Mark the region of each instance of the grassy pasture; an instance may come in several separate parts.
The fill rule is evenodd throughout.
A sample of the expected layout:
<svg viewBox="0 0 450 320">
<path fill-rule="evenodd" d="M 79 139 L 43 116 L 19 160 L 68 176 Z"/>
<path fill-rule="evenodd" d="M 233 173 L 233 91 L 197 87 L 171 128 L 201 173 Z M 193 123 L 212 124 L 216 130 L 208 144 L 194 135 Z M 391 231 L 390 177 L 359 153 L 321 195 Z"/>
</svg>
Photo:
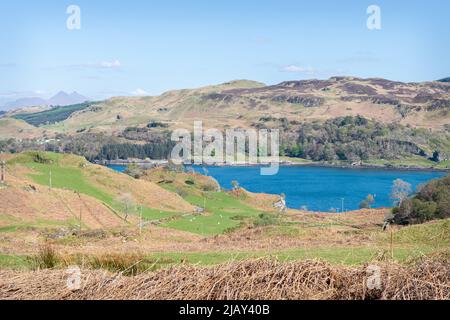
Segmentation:
<svg viewBox="0 0 450 320">
<path fill-rule="evenodd" d="M 255 217 L 262 212 L 246 205 L 231 195 L 223 192 L 207 192 L 203 197 L 190 195 L 184 198 L 189 202 L 195 205 L 206 209 L 206 214 L 202 215 L 192 215 L 183 217 L 180 219 L 174 220 L 164 224 L 164 226 L 195 233 L 203 235 L 214 235 L 223 233 L 239 226 L 242 220 L 246 218 Z"/>
</svg>

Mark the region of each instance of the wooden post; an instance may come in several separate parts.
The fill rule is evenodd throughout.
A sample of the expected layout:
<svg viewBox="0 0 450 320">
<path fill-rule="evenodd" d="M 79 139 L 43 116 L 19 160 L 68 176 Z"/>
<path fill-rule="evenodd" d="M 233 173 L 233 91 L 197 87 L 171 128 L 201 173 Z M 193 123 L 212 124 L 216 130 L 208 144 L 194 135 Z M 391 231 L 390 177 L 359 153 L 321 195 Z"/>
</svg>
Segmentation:
<svg viewBox="0 0 450 320">
<path fill-rule="evenodd" d="M 392 262 L 394 260 L 394 256 L 393 241 L 393 232 L 391 227 L 390 229 L 390 242 L 391 254 L 391 258 Z"/>
<path fill-rule="evenodd" d="M 0 164 L 1 166 L 1 174 L 0 183 L 3 184 L 5 183 L 6 177 L 6 163 L 3 159 Z"/>
<path fill-rule="evenodd" d="M 50 169 L 49 174 L 49 188 L 52 189 L 52 172 Z"/>
<path fill-rule="evenodd" d="M 140 217 L 139 230 L 141 236 L 142 233 L 142 226 L 143 228 L 142 223 L 142 204 L 140 207 Z"/>
<path fill-rule="evenodd" d="M 81 233 L 82 227 L 82 202 L 81 197 L 79 192 L 77 192 L 77 193 L 79 200 L 79 206 L 80 204 L 79 209 L 79 230 Z"/>
</svg>

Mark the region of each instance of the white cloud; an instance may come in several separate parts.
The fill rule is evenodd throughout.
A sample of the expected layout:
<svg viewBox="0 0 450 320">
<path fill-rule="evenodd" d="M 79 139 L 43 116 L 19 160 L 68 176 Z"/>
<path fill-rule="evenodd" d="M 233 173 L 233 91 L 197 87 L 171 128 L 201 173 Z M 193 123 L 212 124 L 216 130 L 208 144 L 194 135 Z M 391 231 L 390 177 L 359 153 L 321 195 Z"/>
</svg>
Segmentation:
<svg viewBox="0 0 450 320">
<path fill-rule="evenodd" d="M 99 67 L 103 68 L 107 68 L 111 69 L 120 68 L 121 66 L 121 62 L 117 59 L 113 61 L 102 61 L 99 65 Z"/>
<path fill-rule="evenodd" d="M 139 88 L 131 92 L 132 95 L 141 96 L 148 95 L 150 94 L 146 91 L 142 89 Z"/>
<path fill-rule="evenodd" d="M 122 65 L 120 61 L 116 59 L 117 60 L 108 61 L 104 61 L 93 63 L 89 63 L 77 64 L 62 66 L 62 67 L 63 68 L 72 69 L 98 69 L 96 70 L 103 69 L 108 69 L 113 70 L 113 69 L 117 70 L 121 69 Z M 54 67 L 57 68 L 62 68 L 58 67 Z"/>
<path fill-rule="evenodd" d="M 284 72 L 295 73 L 314 74 L 316 74 L 320 71 L 316 69 L 311 67 L 305 67 L 294 65 L 286 65 L 288 66 L 284 66 L 280 69 Z"/>
<path fill-rule="evenodd" d="M 290 73 L 302 74 L 312 76 L 338 75 L 340 75 L 346 72 L 346 70 L 341 68 L 337 69 L 319 69 L 311 67 L 306 67 L 290 64 L 292 65 L 288 65 L 280 67 L 279 66 L 279 71 L 283 72 Z"/>
</svg>

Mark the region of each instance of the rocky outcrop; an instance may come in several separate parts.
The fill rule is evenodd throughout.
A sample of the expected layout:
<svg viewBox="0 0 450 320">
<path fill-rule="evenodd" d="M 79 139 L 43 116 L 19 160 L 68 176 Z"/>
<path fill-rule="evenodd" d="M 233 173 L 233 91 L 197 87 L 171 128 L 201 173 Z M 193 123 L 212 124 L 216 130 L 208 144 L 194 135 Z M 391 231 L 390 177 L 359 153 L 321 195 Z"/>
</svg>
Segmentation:
<svg viewBox="0 0 450 320">
<path fill-rule="evenodd" d="M 432 111 L 446 109 L 450 109 L 450 100 L 444 99 L 436 99 L 427 107 L 427 111 Z"/>
<path fill-rule="evenodd" d="M 272 101 L 281 102 L 287 102 L 293 104 L 300 104 L 308 108 L 313 107 L 317 107 L 323 104 L 324 103 L 324 99 L 320 97 L 312 96 L 295 96 L 283 95 L 279 95 L 271 98 Z"/>
</svg>

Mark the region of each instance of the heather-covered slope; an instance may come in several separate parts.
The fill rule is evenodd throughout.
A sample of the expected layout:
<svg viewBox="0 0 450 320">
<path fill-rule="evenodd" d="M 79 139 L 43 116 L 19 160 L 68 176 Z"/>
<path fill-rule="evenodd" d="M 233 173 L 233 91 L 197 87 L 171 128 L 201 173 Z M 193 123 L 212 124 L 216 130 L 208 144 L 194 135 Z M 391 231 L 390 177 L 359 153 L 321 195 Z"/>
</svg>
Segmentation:
<svg viewBox="0 0 450 320">
<path fill-rule="evenodd" d="M 115 98 L 74 115 L 62 125 L 52 127 L 56 129 L 76 130 L 82 127 L 100 130 L 112 131 L 130 126 L 146 125 L 151 120 L 159 120 L 167 122 L 171 128 L 182 126 L 191 127 L 194 119 L 203 119 L 207 126 L 222 128 L 226 125 L 247 127 L 253 122 L 264 116 L 284 117 L 288 119 L 300 121 L 324 120 L 341 116 L 354 116 L 358 115 L 385 123 L 394 122 L 415 127 L 441 128 L 446 124 L 450 124 L 450 84 L 437 82 L 427 83 L 404 83 L 378 79 L 364 79 L 345 77 L 336 77 L 328 80 L 287 81 L 273 86 L 263 86 L 257 82 L 241 81 L 197 89 L 173 91 L 156 97 Z"/>
</svg>

